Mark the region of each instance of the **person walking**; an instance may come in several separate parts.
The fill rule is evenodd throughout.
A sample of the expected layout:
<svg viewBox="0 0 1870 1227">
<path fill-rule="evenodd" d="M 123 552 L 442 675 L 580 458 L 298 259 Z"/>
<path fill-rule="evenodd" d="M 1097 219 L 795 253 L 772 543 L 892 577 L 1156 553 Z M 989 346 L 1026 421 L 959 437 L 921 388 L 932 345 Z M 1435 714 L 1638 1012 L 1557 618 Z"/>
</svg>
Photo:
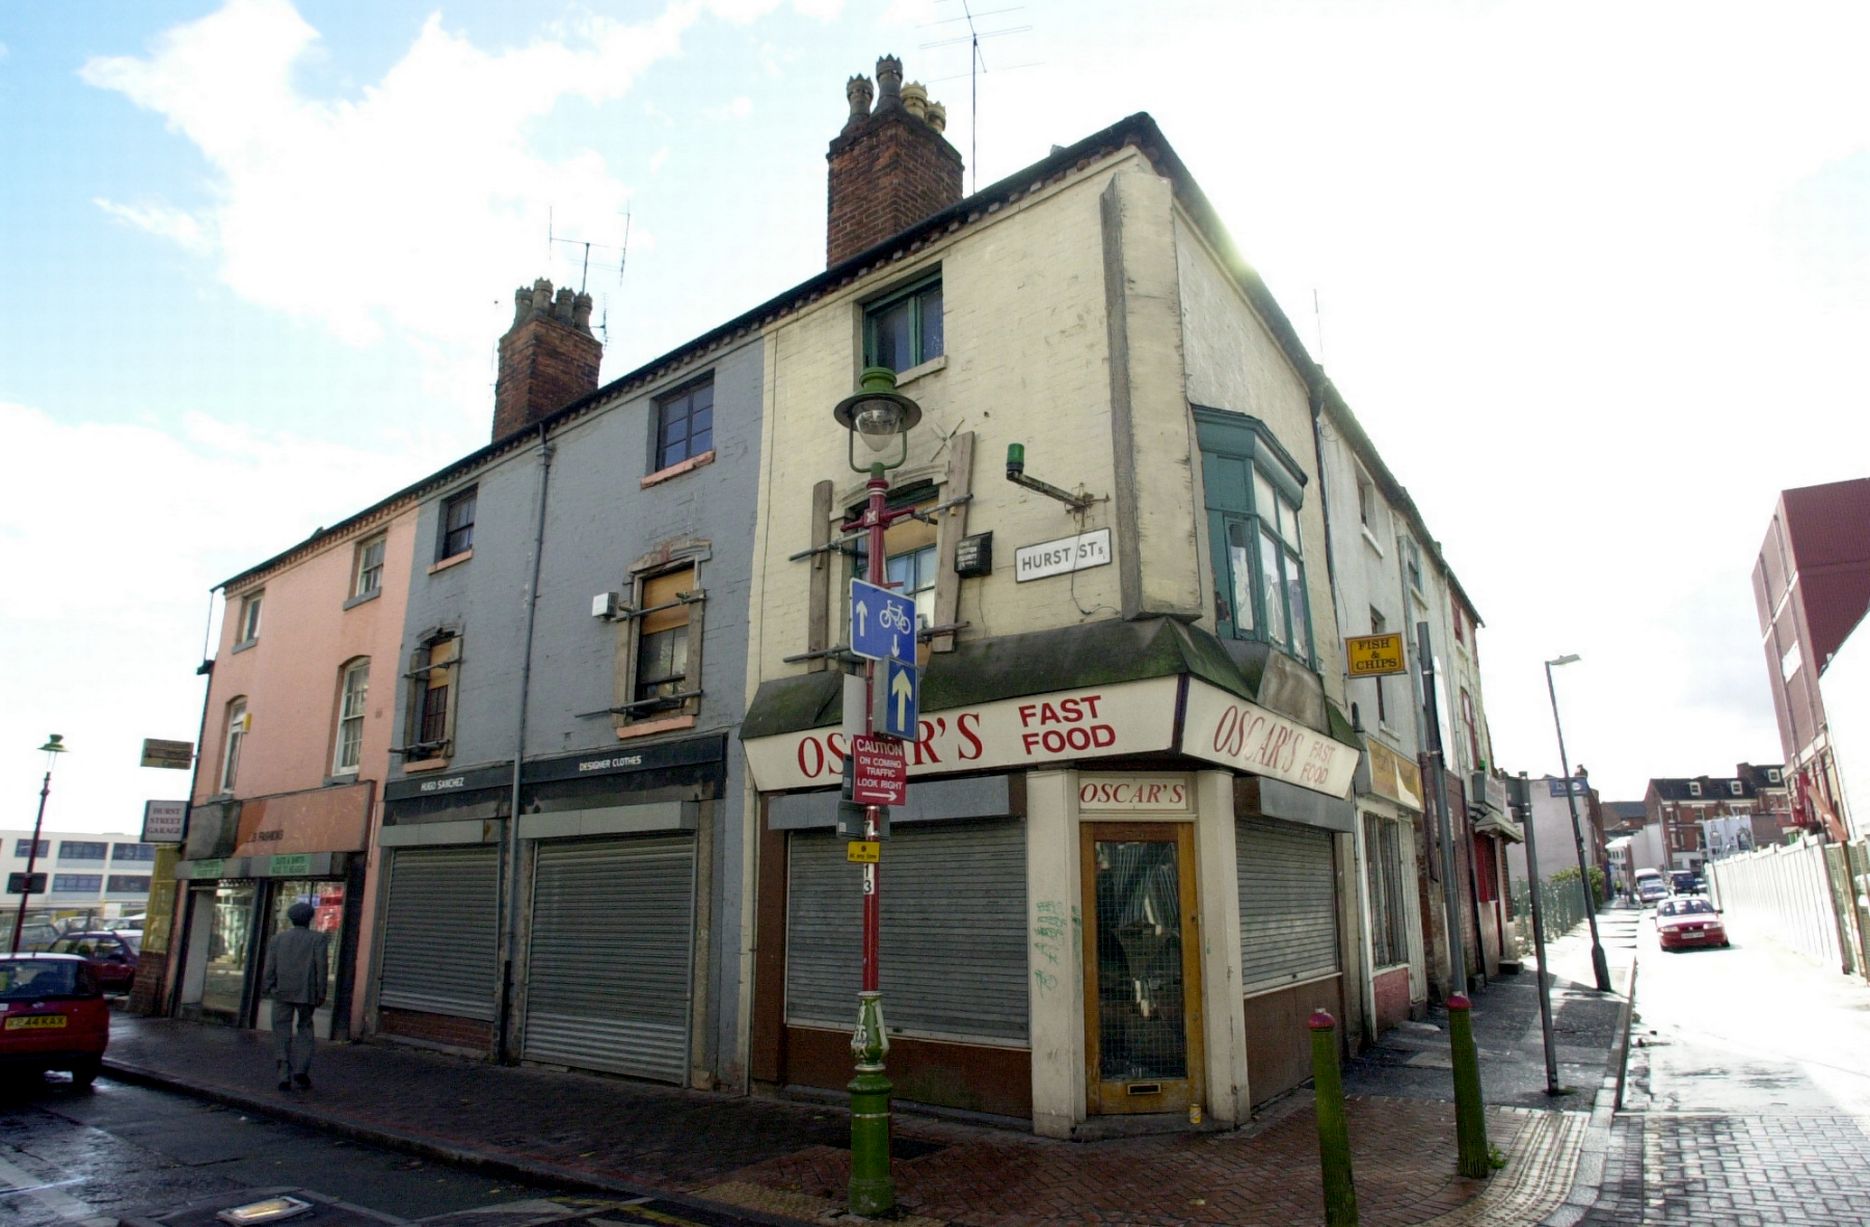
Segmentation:
<svg viewBox="0 0 1870 1227">
<path fill-rule="evenodd" d="M 268 948 L 262 994 L 272 996 L 272 1027 L 276 1042 L 276 1058 L 279 1077 L 278 1090 L 310 1087 L 309 1069 L 314 1048 L 314 1013 L 324 1000 L 328 970 L 329 936 L 308 928 L 316 910 L 311 903 L 302 900 L 289 907 L 287 914 L 291 927 L 273 936 Z"/>
</svg>

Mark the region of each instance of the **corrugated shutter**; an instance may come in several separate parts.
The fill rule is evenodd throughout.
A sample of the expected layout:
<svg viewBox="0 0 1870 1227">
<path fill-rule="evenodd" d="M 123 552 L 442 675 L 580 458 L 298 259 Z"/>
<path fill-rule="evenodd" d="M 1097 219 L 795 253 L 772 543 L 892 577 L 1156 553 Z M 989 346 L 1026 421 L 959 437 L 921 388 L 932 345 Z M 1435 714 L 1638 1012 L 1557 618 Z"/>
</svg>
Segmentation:
<svg viewBox="0 0 1870 1227">
<path fill-rule="evenodd" d="M 1028 981 L 1025 833 L 1018 821 L 901 827 L 883 844 L 880 954 L 885 1021 L 890 1030 L 937 1037 L 1024 1045 L 1028 1035 Z M 791 834 L 787 948 L 787 1020 L 796 1024 L 848 1028 L 854 1024 L 861 977 L 861 867 L 846 862 L 845 842 L 830 831 Z"/>
<path fill-rule="evenodd" d="M 396 851 L 392 856 L 379 995 L 379 1005 L 484 1020 L 494 1019 L 497 963 L 497 850 L 493 847 L 474 847 Z"/>
<path fill-rule="evenodd" d="M 1328 832 L 1266 820 L 1249 819 L 1236 822 L 1237 854 L 1244 992 L 1253 993 L 1338 972 L 1337 915 L 1332 840 Z"/>
<path fill-rule="evenodd" d="M 694 907 L 694 838 L 686 835 L 586 843 L 540 843 L 535 860 L 523 1054 L 527 1059 L 683 1084 L 687 1073 Z"/>
</svg>

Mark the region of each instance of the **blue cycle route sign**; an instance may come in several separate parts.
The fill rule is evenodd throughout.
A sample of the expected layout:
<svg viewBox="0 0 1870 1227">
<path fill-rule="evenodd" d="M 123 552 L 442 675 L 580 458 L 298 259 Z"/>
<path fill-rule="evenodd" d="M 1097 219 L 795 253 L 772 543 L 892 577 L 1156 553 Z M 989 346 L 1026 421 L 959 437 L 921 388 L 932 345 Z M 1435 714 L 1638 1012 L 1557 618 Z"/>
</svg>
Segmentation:
<svg viewBox="0 0 1870 1227">
<path fill-rule="evenodd" d="M 855 579 L 851 581 L 851 651 L 856 655 L 877 660 L 891 660 L 914 664 L 916 652 L 916 621 L 913 601 L 879 586 Z"/>
</svg>

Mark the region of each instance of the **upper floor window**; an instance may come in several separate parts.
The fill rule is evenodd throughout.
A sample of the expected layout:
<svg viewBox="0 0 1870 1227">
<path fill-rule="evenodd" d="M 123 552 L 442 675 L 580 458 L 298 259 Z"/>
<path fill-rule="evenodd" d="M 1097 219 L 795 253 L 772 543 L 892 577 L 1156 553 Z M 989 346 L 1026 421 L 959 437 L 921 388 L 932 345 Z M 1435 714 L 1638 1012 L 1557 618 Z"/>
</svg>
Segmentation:
<svg viewBox="0 0 1870 1227">
<path fill-rule="evenodd" d="M 1461 608 L 1457 604 L 1453 610 L 1453 636 L 1457 644 L 1465 645 L 1467 637 L 1464 625 L 1465 617 Z"/>
<path fill-rule="evenodd" d="M 1370 537 L 1373 543 L 1379 545 L 1384 528 L 1384 509 L 1373 481 L 1368 475 L 1359 470 L 1356 477 L 1360 522 L 1363 529 Z"/>
<path fill-rule="evenodd" d="M 864 319 L 864 365 L 882 366 L 900 372 L 942 355 L 944 351 L 942 284 L 938 274 L 866 305 Z"/>
<path fill-rule="evenodd" d="M 1419 546 L 1413 539 L 1404 539 L 1404 561 L 1405 577 L 1411 592 L 1420 595 L 1423 590 L 1422 564 Z"/>
<path fill-rule="evenodd" d="M 656 470 L 662 470 L 712 451 L 713 384 L 710 378 L 657 400 Z"/>
<path fill-rule="evenodd" d="M 641 613 L 637 623 L 630 715 L 651 715 L 680 704 L 699 688 L 690 682 L 691 603 L 683 597 L 692 597 L 697 589 L 695 568 L 691 566 L 642 579 L 640 586 Z"/>
<path fill-rule="evenodd" d="M 1701 783 L 1692 780 L 1688 785 L 1688 789 L 1690 797 L 1700 797 L 1702 793 Z"/>
<path fill-rule="evenodd" d="M 227 709 L 224 748 L 218 792 L 231 792 L 235 785 L 244 738 L 250 725 L 247 702 L 243 696 L 229 702 Z"/>
<path fill-rule="evenodd" d="M 49 856 L 51 844 L 50 839 L 39 839 L 35 850 L 31 838 L 16 839 L 14 856 L 19 858 Z"/>
<path fill-rule="evenodd" d="M 107 893 L 148 893 L 152 881 L 150 875 L 109 875 L 106 886 Z"/>
<path fill-rule="evenodd" d="M 1195 411 L 1216 584 L 1215 615 L 1221 636 L 1266 641 L 1311 665 L 1312 647 L 1299 514 L 1305 478 L 1297 464 L 1260 422 L 1248 416 L 1197 407 Z"/>
<path fill-rule="evenodd" d="M 385 534 L 379 534 L 358 544 L 355 554 L 351 597 L 363 597 L 377 593 L 381 588 L 387 538 Z"/>
<path fill-rule="evenodd" d="M 1777 784 L 1781 782 L 1782 778 L 1782 774 L 1780 768 L 1767 768 L 1766 773 L 1769 783 Z"/>
<path fill-rule="evenodd" d="M 1459 693 L 1462 720 L 1470 754 L 1469 769 L 1479 769 L 1483 761 L 1481 750 L 1478 724 L 1471 696 L 1467 688 L 1462 688 Z"/>
<path fill-rule="evenodd" d="M 254 592 L 243 597 L 241 603 L 236 644 L 250 643 L 257 640 L 261 622 L 261 613 L 263 601 L 263 592 Z"/>
<path fill-rule="evenodd" d="M 336 775 L 353 774 L 359 770 L 369 672 L 369 659 L 360 659 L 345 666 L 340 677 L 338 713 L 334 743 L 332 773 Z"/>
<path fill-rule="evenodd" d="M 1733 780 L 1729 782 L 1729 791 L 1731 796 L 1741 796 L 1743 791 L 1743 786 L 1740 780 Z"/>
<path fill-rule="evenodd" d="M 102 842 L 64 840 L 59 843 L 59 861 L 102 861 L 106 859 L 109 844 Z"/>
<path fill-rule="evenodd" d="M 156 854 L 156 848 L 153 844 L 133 843 L 117 843 L 112 846 L 112 859 L 113 863 L 134 862 L 154 862 Z"/>
<path fill-rule="evenodd" d="M 450 558 L 469 550 L 473 543 L 477 496 L 477 487 L 470 487 L 446 498 L 442 504 L 438 560 Z"/>
<path fill-rule="evenodd" d="M 448 756 L 451 751 L 457 682 L 461 659 L 461 637 L 450 631 L 438 631 L 419 644 L 409 677 L 412 682 L 407 735 L 409 743 L 403 750 L 407 760 Z"/>
<path fill-rule="evenodd" d="M 52 881 L 52 890 L 56 892 L 81 893 L 94 893 L 102 891 L 104 876 L 96 874 L 54 874 Z"/>
<path fill-rule="evenodd" d="M 914 601 L 918 629 L 925 630 L 934 625 L 937 576 L 937 534 L 934 525 L 913 517 L 903 517 L 886 529 L 884 541 L 884 585 Z M 931 481 L 911 481 L 890 491 L 887 502 L 893 508 L 933 503 L 938 496 L 938 487 Z M 868 553 L 866 544 L 859 538 L 852 553 L 852 577 L 862 579 L 868 576 Z M 847 508 L 846 520 L 854 520 L 863 514 L 866 505 L 860 502 Z"/>
</svg>

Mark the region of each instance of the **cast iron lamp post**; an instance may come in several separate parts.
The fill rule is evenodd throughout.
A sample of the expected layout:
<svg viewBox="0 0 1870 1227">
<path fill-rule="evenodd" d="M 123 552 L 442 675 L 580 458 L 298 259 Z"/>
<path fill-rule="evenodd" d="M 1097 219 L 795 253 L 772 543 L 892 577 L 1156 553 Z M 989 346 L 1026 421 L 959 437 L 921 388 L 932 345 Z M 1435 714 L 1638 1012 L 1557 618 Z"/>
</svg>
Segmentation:
<svg viewBox="0 0 1870 1227">
<path fill-rule="evenodd" d="M 35 870 L 38 845 L 49 791 L 52 769 L 58 754 L 66 751 L 61 735 L 50 734 L 46 743 L 38 748 L 47 754 L 47 763 L 28 855 L 24 884 L 26 889 L 22 890 L 11 945 L 11 953 L 18 953 L 22 939 L 31 892 L 32 876 Z"/>
<path fill-rule="evenodd" d="M 879 970 L 880 864 L 873 862 L 863 864 L 862 977 L 857 1025 L 851 1041 L 856 1073 L 848 1086 L 851 1095 L 852 1163 L 847 1202 L 851 1213 L 872 1217 L 888 1213 L 895 1205 L 890 1155 L 892 1085 L 884 1072 L 888 1043 L 883 1020 Z M 885 585 L 884 533 L 889 525 L 914 513 L 909 508 L 887 509 L 888 469 L 900 467 L 907 459 L 907 432 L 918 423 L 922 412 L 914 400 L 895 392 L 896 376 L 890 368 L 872 366 L 862 372 L 857 393 L 838 402 L 833 416 L 848 431 L 847 458 L 852 471 L 868 474 L 866 506 L 862 515 L 840 526 L 845 535 L 864 530 L 866 546 L 866 581 L 880 587 Z M 875 661 L 865 662 L 865 733 L 871 730 Z M 879 806 L 867 805 L 864 816 L 864 840 L 878 841 L 882 816 Z M 859 464 L 854 444 L 861 437 L 873 455 L 867 465 Z M 896 460 L 887 462 L 882 457 L 893 438 L 899 442 Z"/>
<path fill-rule="evenodd" d="M 1552 672 L 1553 668 L 1576 662 L 1581 658 L 1575 654 L 1567 654 L 1545 662 L 1545 669 L 1561 760 L 1561 768 L 1579 865 L 1581 886 L 1591 936 L 1593 971 L 1598 992 L 1610 991 L 1611 982 L 1605 953 L 1601 944 L 1595 913 L 1597 902 L 1591 880 L 1577 807 L 1574 786 L 1565 750 Z"/>
</svg>

